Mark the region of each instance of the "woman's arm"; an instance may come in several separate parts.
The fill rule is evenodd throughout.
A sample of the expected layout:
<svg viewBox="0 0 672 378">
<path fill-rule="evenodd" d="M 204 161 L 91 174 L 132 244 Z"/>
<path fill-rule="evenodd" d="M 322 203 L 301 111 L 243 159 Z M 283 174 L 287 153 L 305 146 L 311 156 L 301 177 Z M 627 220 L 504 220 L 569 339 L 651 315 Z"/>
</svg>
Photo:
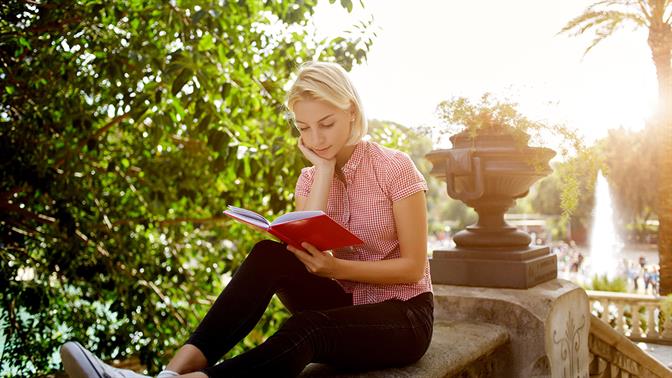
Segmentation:
<svg viewBox="0 0 672 378">
<path fill-rule="evenodd" d="M 296 211 L 309 210 L 318 210 L 327 211 L 328 196 L 333 177 L 335 170 L 335 159 L 327 160 L 321 158 L 304 145 L 302 138 L 299 138 L 298 147 L 307 159 L 314 164 L 315 170 L 312 185 L 310 189 L 310 193 L 308 197 L 295 197 L 295 205 Z"/>
<path fill-rule="evenodd" d="M 306 243 L 302 245 L 305 251 L 288 246 L 289 250 L 295 254 L 313 274 L 326 277 L 361 282 L 377 284 L 416 283 L 423 277 L 426 262 L 427 244 L 427 218 L 425 192 L 420 191 L 408 197 L 393 203 L 393 210 L 400 247 L 400 258 L 377 261 L 356 261 L 337 259 L 327 252 L 323 252 Z"/>
<path fill-rule="evenodd" d="M 327 211 L 328 196 L 335 168 L 332 166 L 324 166 L 320 167 L 316 167 L 312 185 L 308 197 L 303 197 L 297 196 L 295 199 L 295 206 L 297 211 L 308 210 L 321 210 L 325 212 Z"/>
</svg>

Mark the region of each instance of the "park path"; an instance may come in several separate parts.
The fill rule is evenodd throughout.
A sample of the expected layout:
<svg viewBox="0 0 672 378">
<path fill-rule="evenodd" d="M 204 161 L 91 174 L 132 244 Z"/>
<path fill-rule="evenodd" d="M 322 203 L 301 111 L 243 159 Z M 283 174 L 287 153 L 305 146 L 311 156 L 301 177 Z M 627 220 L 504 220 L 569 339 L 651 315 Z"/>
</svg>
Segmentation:
<svg viewBox="0 0 672 378">
<path fill-rule="evenodd" d="M 646 343 L 640 342 L 642 343 L 636 343 L 640 348 L 662 363 L 666 366 L 672 369 L 672 346 L 658 344 Z"/>
</svg>

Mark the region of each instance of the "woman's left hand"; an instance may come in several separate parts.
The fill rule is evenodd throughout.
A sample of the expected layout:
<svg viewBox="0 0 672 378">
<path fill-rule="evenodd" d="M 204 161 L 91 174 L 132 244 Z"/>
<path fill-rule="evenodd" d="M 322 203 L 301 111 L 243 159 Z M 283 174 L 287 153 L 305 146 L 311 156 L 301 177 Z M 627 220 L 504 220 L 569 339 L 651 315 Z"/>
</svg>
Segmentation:
<svg viewBox="0 0 672 378">
<path fill-rule="evenodd" d="M 301 245 L 304 250 L 288 245 L 287 249 L 295 255 L 305 266 L 309 272 L 318 276 L 329 278 L 334 278 L 337 263 L 337 259 L 332 255 L 331 251 L 321 251 L 312 245 L 304 241 Z"/>
</svg>

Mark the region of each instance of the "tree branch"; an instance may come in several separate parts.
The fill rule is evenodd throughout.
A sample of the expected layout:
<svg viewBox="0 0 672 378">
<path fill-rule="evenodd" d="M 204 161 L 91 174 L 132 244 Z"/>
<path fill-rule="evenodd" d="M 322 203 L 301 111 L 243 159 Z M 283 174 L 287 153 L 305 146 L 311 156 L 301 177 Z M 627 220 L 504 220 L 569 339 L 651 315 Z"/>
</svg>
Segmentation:
<svg viewBox="0 0 672 378">
<path fill-rule="evenodd" d="M 82 17 L 76 16 L 64 20 L 61 22 L 55 23 L 57 22 L 48 23 L 42 26 L 38 26 L 32 27 L 26 30 L 29 33 L 37 34 L 41 34 L 50 31 L 59 30 L 63 30 L 64 27 L 79 23 Z"/>
<path fill-rule="evenodd" d="M 81 139 L 78 144 L 76 150 L 77 152 L 83 148 L 87 143 L 89 139 L 97 139 L 103 134 L 108 131 L 111 127 L 118 124 L 130 116 L 130 112 L 117 116 L 114 118 L 104 126 L 97 130 L 93 135 L 88 138 Z M 66 158 L 63 158 L 56 162 L 57 163 L 53 166 L 54 170 L 58 168 L 65 162 Z"/>
<path fill-rule="evenodd" d="M 8 251 L 15 251 L 19 253 L 24 257 L 22 258 L 28 259 L 32 261 L 37 265 L 43 263 L 43 261 L 38 260 L 33 257 L 29 254 L 25 248 L 23 248 L 11 245 L 5 245 L 1 251 L 0 249 L 0 253 L 8 255 L 12 253 Z"/>
<path fill-rule="evenodd" d="M 53 9 L 57 7 L 57 5 L 53 4 L 46 4 L 42 3 L 32 0 L 22 0 L 23 2 L 28 4 L 35 5 L 35 6 L 47 9 Z"/>
<path fill-rule="evenodd" d="M 160 298 L 167 306 L 175 318 L 179 321 L 182 326 L 187 326 L 186 322 L 173 305 L 169 298 L 164 295 L 158 286 L 156 286 L 153 282 L 142 279 L 138 281 L 138 284 L 151 288 Z"/>
<path fill-rule="evenodd" d="M 40 223 L 47 224 L 55 223 L 56 219 L 52 217 L 42 214 L 37 214 L 30 211 L 8 201 L 2 201 L 0 204 L 0 210 L 19 214 L 23 219 L 28 219 L 36 221 Z"/>
<path fill-rule="evenodd" d="M 165 226 L 182 223 L 186 223 L 203 224 L 213 222 L 218 222 L 227 219 L 227 217 L 222 215 L 215 215 L 215 216 L 204 218 L 180 217 L 182 218 L 169 219 L 156 222 L 157 225 L 161 226 Z M 117 220 L 112 223 L 113 226 L 123 225 L 127 224 L 146 223 L 151 222 L 146 218 L 136 218 L 132 219 L 127 219 Z"/>
</svg>

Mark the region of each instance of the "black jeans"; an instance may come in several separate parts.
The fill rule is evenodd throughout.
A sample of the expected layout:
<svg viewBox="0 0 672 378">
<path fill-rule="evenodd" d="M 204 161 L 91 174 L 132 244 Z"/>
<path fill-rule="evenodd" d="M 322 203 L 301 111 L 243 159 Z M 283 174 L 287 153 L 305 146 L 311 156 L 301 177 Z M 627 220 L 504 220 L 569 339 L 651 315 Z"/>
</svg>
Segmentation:
<svg viewBox="0 0 672 378">
<path fill-rule="evenodd" d="M 309 362 L 321 362 L 335 365 L 345 369 L 363 370 L 406 365 L 417 361 L 426 351 L 431 340 L 433 321 L 433 298 L 431 293 L 424 293 L 406 301 L 390 300 L 375 304 L 353 305 L 351 294 L 345 292 L 336 281 L 310 274 L 300 261 L 280 243 L 266 240 L 256 245 L 206 315 L 187 343 L 196 346 L 207 358 L 209 366 L 202 370 L 210 377 L 292 377 L 298 375 Z M 259 346 L 243 354 L 216 364 L 223 355 L 250 332 L 260 319 L 274 294 L 277 294 L 292 315 L 278 331 Z"/>
</svg>

